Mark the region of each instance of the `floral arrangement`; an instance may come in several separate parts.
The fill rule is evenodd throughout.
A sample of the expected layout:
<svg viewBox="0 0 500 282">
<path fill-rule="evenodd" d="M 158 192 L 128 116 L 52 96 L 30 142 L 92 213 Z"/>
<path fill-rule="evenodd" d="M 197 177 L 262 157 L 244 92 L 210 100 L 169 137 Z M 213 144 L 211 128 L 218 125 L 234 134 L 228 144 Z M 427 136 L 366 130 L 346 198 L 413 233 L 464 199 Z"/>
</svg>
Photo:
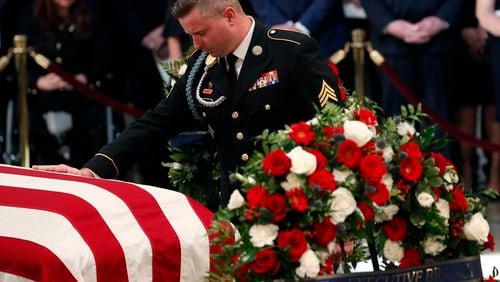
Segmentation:
<svg viewBox="0 0 500 282">
<path fill-rule="evenodd" d="M 436 150 L 446 142 L 435 138 L 433 126 L 418 132 L 414 128 L 424 116 L 419 107 L 402 107 L 401 115 L 380 120 L 375 113 L 376 105 L 368 101 L 362 103 L 354 97 L 348 97 L 345 108 L 329 103 L 312 121 L 296 123 L 279 132 L 264 132 L 258 140 L 263 146 L 263 152 L 256 152 L 242 171 L 233 175 L 243 183 L 243 188 L 233 192 L 227 208 L 217 212 L 212 227 L 215 246 L 221 249 L 213 257 L 217 262 L 209 276 L 210 280 L 267 281 L 278 279 L 298 280 L 333 274 L 339 261 L 347 271 L 357 263 L 381 255 L 386 269 L 411 267 L 429 262 L 476 255 L 486 249 L 494 249 L 494 244 L 485 215 L 485 204 L 488 197 L 494 197 L 495 193 L 489 190 L 473 195 L 465 195 L 454 165 Z M 346 257 L 343 246 L 348 243 L 354 244 L 353 254 Z M 232 221 L 233 228 L 228 228 L 227 221 Z"/>
</svg>

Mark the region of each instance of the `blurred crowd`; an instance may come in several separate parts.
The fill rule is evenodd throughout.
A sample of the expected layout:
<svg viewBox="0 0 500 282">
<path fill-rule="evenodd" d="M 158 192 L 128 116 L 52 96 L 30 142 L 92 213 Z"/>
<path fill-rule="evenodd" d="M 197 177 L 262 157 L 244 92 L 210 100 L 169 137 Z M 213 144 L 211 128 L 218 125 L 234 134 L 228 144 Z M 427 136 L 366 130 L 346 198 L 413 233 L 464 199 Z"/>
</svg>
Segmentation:
<svg viewBox="0 0 500 282">
<path fill-rule="evenodd" d="M 350 41 L 350 31 L 359 28 L 365 29 L 374 47 L 381 52 L 400 77 L 419 97 L 424 103 L 465 132 L 500 145 L 500 109 L 500 74 L 500 1 L 490 0 L 294 0 L 240 0 L 245 12 L 267 25 L 305 33 L 316 39 L 326 59 Z M 114 98 L 143 110 L 154 107 L 165 94 L 161 68 L 158 63 L 181 58 L 191 47 L 190 39 L 170 12 L 174 0 L 0 0 L 0 55 L 6 54 L 12 43 L 13 36 L 20 33 L 28 36 L 28 44 L 74 75 L 75 79 Z M 66 163 L 79 168 L 103 145 L 109 141 L 109 135 L 117 135 L 127 122 L 120 113 L 109 114 L 103 106 L 89 100 L 81 95 L 55 73 L 49 73 L 29 60 L 29 101 L 32 164 Z M 479 150 L 455 139 L 444 151 L 459 165 L 467 188 L 487 186 L 500 190 L 500 153 L 492 153 Z M 0 74 L 0 139 L 1 163 L 15 163 L 16 144 L 9 142 L 17 135 L 15 107 L 10 106 L 17 96 L 17 75 L 12 64 Z M 365 73 L 366 95 L 379 103 L 386 114 L 391 115 L 399 112 L 400 106 L 408 103 L 385 75 L 368 61 Z M 165 141 L 165 150 L 150 156 L 144 156 L 145 162 L 139 164 L 141 179 L 135 181 L 163 187 L 168 186 L 167 171 L 160 163 L 169 157 Z M 348 57 L 339 64 L 340 74 L 347 89 L 354 90 L 354 76 L 352 58 Z"/>
</svg>

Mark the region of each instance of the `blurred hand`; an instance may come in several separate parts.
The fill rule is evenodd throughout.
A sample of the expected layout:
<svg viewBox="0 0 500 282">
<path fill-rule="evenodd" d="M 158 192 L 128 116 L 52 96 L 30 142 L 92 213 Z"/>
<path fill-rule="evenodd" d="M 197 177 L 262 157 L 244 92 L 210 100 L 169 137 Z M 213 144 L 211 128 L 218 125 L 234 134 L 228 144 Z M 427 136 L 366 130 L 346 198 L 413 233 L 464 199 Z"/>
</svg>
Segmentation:
<svg viewBox="0 0 500 282">
<path fill-rule="evenodd" d="M 162 35 L 164 26 L 162 24 L 149 32 L 142 40 L 141 44 L 146 48 L 152 51 L 152 52 L 156 52 L 162 45 L 165 39 Z"/>
<path fill-rule="evenodd" d="M 444 29 L 445 25 L 445 22 L 441 19 L 435 16 L 429 16 L 424 18 L 416 24 L 420 30 L 421 30 L 427 33 L 427 35 L 431 38 L 435 36 L 437 34 Z"/>
<path fill-rule="evenodd" d="M 68 90 L 72 87 L 65 81 L 60 77 L 54 73 L 50 73 L 43 76 L 42 76 L 38 79 L 36 84 L 37 88 L 43 91 L 67 90 Z"/>
<path fill-rule="evenodd" d="M 80 73 L 76 75 L 75 74 L 75 79 L 82 83 L 83 84 L 85 84 L 85 86 L 88 82 L 87 78 L 84 74 Z"/>
<path fill-rule="evenodd" d="M 386 33 L 398 38 L 407 43 L 416 44 L 422 44 L 428 42 L 431 38 L 428 31 L 425 30 L 417 24 L 414 24 L 404 20 L 398 19 L 400 20 L 395 20 L 388 24 L 386 28 Z"/>
<path fill-rule="evenodd" d="M 462 38 L 466 43 L 469 49 L 469 52 L 473 55 L 481 55 L 485 53 L 486 43 L 488 35 L 484 29 L 480 27 L 468 27 L 463 29 L 462 30 Z"/>
<path fill-rule="evenodd" d="M 95 178 L 95 176 L 89 169 L 85 168 L 79 169 L 62 164 L 58 164 L 60 165 L 35 165 L 31 167 L 36 170 L 55 172 L 71 174 L 76 175 Z"/>
</svg>

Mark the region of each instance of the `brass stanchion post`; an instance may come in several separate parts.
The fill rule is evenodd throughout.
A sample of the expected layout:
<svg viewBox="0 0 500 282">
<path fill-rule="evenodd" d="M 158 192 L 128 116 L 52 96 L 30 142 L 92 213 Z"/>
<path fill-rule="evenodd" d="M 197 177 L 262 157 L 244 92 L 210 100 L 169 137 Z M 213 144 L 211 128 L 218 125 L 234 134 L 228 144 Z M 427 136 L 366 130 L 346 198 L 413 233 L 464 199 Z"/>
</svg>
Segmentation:
<svg viewBox="0 0 500 282">
<path fill-rule="evenodd" d="M 19 140 L 19 148 L 21 159 L 21 165 L 28 168 L 30 165 L 29 131 L 29 115 L 27 101 L 28 78 L 27 63 L 27 37 L 24 35 L 16 35 L 14 38 L 14 47 L 13 51 L 16 61 L 16 67 L 18 74 L 18 92 L 19 128 L 20 133 Z"/>
<path fill-rule="evenodd" d="M 352 42 L 351 46 L 353 51 L 354 66 L 355 76 L 355 88 L 358 98 L 362 101 L 364 100 L 365 94 L 364 68 L 365 60 L 365 42 L 366 32 L 361 29 L 354 29 L 352 32 Z"/>
</svg>

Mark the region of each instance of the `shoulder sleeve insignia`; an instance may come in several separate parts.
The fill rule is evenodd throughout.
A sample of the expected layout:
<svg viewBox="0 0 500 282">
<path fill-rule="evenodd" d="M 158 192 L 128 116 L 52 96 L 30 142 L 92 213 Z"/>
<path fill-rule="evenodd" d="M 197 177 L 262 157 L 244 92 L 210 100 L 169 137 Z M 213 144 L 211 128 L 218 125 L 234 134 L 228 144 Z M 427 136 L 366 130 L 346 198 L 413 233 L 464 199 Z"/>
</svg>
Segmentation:
<svg viewBox="0 0 500 282">
<path fill-rule="evenodd" d="M 322 87 L 320 92 L 318 96 L 320 103 L 321 107 L 323 107 L 327 104 L 328 100 L 332 100 L 336 102 L 338 102 L 338 99 L 335 91 L 332 87 L 327 84 L 325 80 L 323 80 Z"/>
</svg>

